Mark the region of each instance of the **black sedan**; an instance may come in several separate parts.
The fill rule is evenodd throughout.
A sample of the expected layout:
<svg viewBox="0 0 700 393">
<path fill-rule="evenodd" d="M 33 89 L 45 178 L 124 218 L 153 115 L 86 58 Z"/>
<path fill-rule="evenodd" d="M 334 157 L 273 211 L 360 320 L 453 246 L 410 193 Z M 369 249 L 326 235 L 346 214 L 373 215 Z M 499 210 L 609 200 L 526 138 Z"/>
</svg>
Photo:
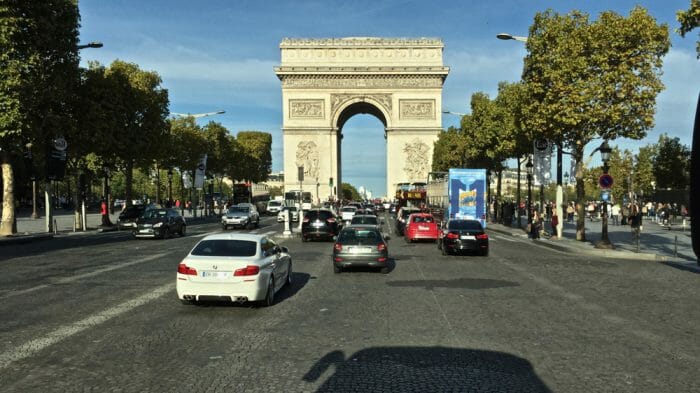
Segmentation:
<svg viewBox="0 0 700 393">
<path fill-rule="evenodd" d="M 442 231 L 439 236 L 438 243 L 438 247 L 444 256 L 445 255 L 467 251 L 472 251 L 487 257 L 489 250 L 489 238 L 479 221 L 475 220 L 449 219 L 445 224 Z"/>
<path fill-rule="evenodd" d="M 313 209 L 306 212 L 303 217 L 301 231 L 302 241 L 307 241 L 311 239 L 325 239 L 332 240 L 334 236 L 338 235 L 341 225 L 340 221 L 330 209 Z"/>
<path fill-rule="evenodd" d="M 345 268 L 358 266 L 379 268 L 383 274 L 389 273 L 388 247 L 385 239 L 376 227 L 367 225 L 351 225 L 341 230 L 333 249 L 332 261 L 335 274 L 339 273 Z"/>
<path fill-rule="evenodd" d="M 176 209 L 163 208 L 157 209 L 147 209 L 137 221 L 133 233 L 134 237 L 139 238 L 145 237 L 158 238 L 164 238 L 171 237 L 175 232 L 183 237 L 186 233 L 186 222 Z"/>
<path fill-rule="evenodd" d="M 137 219 L 141 216 L 146 209 L 146 205 L 132 205 L 124 208 L 119 214 L 117 224 L 119 229 L 131 229 L 135 227 Z"/>
</svg>

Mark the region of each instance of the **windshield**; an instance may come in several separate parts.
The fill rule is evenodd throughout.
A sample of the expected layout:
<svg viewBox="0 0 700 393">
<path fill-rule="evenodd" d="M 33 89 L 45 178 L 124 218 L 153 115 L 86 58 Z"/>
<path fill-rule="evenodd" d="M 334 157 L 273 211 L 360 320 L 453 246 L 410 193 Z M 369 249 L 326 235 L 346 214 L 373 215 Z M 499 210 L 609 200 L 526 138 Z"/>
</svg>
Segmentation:
<svg viewBox="0 0 700 393">
<path fill-rule="evenodd" d="M 166 217 L 167 215 L 167 210 L 163 209 L 153 209 L 149 210 L 145 210 L 141 217 L 147 219 L 157 218 L 162 217 Z"/>
<path fill-rule="evenodd" d="M 481 224 L 477 221 L 459 220 L 455 220 L 448 223 L 448 229 L 454 229 L 458 230 L 462 229 L 471 230 L 482 230 Z"/>
<path fill-rule="evenodd" d="M 342 207 L 342 212 L 355 212 L 356 210 L 356 208 L 354 207 L 344 207 L 343 209 Z"/>
<path fill-rule="evenodd" d="M 270 201 L 269 203 L 268 201 L 268 206 L 280 206 L 283 204 L 279 201 Z"/>
<path fill-rule="evenodd" d="M 356 216 L 352 218 L 351 224 L 364 224 L 377 225 L 377 218 L 373 216 Z"/>
<path fill-rule="evenodd" d="M 218 239 L 216 240 L 204 240 L 197 244 L 191 253 L 192 255 L 205 256 L 247 257 L 255 256 L 258 243 L 254 241 L 240 240 Z"/>
<path fill-rule="evenodd" d="M 379 244 L 382 240 L 381 234 L 377 230 L 364 228 L 348 228 L 341 231 L 337 241 L 342 244 Z"/>
<path fill-rule="evenodd" d="M 249 207 L 245 207 L 235 206 L 237 207 L 233 207 L 229 208 L 228 212 L 229 214 L 242 213 L 248 213 L 249 209 Z"/>
</svg>

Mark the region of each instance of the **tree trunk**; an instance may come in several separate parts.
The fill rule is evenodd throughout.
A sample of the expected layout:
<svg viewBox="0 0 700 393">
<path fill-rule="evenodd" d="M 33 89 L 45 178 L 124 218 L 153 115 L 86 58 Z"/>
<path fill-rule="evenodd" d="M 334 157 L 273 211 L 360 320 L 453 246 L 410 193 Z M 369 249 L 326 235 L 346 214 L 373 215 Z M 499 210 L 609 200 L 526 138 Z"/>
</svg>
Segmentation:
<svg viewBox="0 0 700 393">
<path fill-rule="evenodd" d="M 578 216 L 576 224 L 576 240 L 581 241 L 586 241 L 585 230 L 585 211 L 586 207 L 584 202 L 585 198 L 585 186 L 583 176 L 583 154 L 584 144 L 577 144 L 574 153 L 574 158 L 576 161 L 576 208 Z"/>
<path fill-rule="evenodd" d="M 16 233 L 15 220 L 15 214 L 14 207 L 15 203 L 14 196 L 14 184 L 13 171 L 8 152 L 4 150 L 0 150 L 0 163 L 2 170 L 3 187 L 2 202 L 2 217 L 0 223 L 0 236 L 8 236 Z"/>
<path fill-rule="evenodd" d="M 125 170 L 125 197 L 127 206 L 132 206 L 133 194 L 132 196 L 133 190 L 133 160 L 127 160 Z"/>
</svg>

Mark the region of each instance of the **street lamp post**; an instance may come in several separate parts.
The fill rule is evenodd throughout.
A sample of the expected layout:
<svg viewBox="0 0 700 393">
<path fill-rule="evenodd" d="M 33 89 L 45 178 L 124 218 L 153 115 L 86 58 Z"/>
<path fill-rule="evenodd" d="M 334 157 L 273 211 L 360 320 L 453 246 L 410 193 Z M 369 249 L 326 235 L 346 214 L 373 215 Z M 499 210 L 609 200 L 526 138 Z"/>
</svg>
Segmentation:
<svg viewBox="0 0 700 393">
<path fill-rule="evenodd" d="M 597 248 L 602 248 L 609 249 L 614 248 L 608 237 L 608 222 L 607 205 L 607 201 L 603 201 L 602 228 L 601 240 L 594 246 Z M 603 162 L 603 172 L 606 176 L 609 170 L 608 161 L 612 150 L 608 144 L 607 140 L 605 140 L 598 149 L 601 154 L 601 158 Z"/>
<path fill-rule="evenodd" d="M 527 209 L 528 225 L 532 225 L 532 210 L 531 206 L 532 194 L 533 167 L 533 165 L 530 156 L 528 159 L 526 166 L 527 175 L 528 195 Z"/>
<path fill-rule="evenodd" d="M 171 167 L 167 172 L 168 184 L 168 207 L 172 206 L 172 186 L 173 172 Z"/>
</svg>

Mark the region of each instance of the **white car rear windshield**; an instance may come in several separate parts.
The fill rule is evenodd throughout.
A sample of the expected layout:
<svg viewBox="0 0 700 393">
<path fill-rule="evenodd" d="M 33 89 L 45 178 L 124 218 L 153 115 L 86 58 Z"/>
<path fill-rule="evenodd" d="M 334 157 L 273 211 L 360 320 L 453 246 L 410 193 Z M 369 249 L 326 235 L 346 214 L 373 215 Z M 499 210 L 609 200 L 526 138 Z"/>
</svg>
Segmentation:
<svg viewBox="0 0 700 393">
<path fill-rule="evenodd" d="M 204 240 L 197 244 L 191 253 L 192 255 L 203 256 L 239 257 L 250 257 L 256 255 L 257 247 L 258 243 L 254 241 L 221 239 L 217 239 L 215 240 Z"/>
</svg>

